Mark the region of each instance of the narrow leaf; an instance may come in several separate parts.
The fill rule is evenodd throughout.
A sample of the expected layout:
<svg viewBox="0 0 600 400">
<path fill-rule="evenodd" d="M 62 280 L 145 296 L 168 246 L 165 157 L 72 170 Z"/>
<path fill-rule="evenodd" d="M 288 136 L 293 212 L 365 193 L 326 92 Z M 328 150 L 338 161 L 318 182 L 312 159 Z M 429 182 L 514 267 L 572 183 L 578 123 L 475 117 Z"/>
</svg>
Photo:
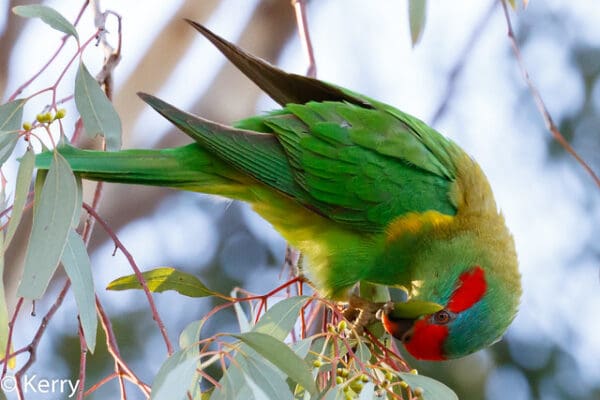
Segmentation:
<svg viewBox="0 0 600 400">
<path fill-rule="evenodd" d="M 32 150 L 28 148 L 25 154 L 21 159 L 17 175 L 15 194 L 12 213 L 7 227 L 4 245 L 4 249 L 7 248 L 15 233 L 22 216 L 29 191 L 34 167 L 35 156 Z"/>
<path fill-rule="evenodd" d="M 241 305 L 240 302 L 236 302 L 233 306 L 237 318 L 241 333 L 247 332 L 251 330 L 251 326 L 246 315 L 243 310 Z"/>
<path fill-rule="evenodd" d="M 40 195 L 38 204 L 34 212 L 32 229 L 27 248 L 25 257 L 23 277 L 17 292 L 18 296 L 36 300 L 41 297 L 45 291 L 62 255 L 75 211 L 77 198 L 75 177 L 68 163 L 59 153 L 55 152 L 54 157 Z"/>
<path fill-rule="evenodd" d="M 191 274 L 183 272 L 171 267 L 162 267 L 142 273 L 148 287 L 151 292 L 161 292 L 169 290 L 173 290 L 183 295 L 190 297 L 222 296 L 221 294 L 209 289 L 197 278 Z M 108 290 L 118 290 L 141 289 L 142 287 L 135 274 L 118 278 L 109 283 L 107 287 Z"/>
<path fill-rule="evenodd" d="M 74 26 L 64 17 L 54 9 L 50 7 L 42 5 L 26 5 L 24 6 L 17 6 L 12 9 L 13 13 L 22 17 L 29 18 L 39 18 L 44 22 L 56 30 L 60 31 L 68 35 L 73 35 L 78 41 L 79 38 Z"/>
<path fill-rule="evenodd" d="M 4 282 L 0 278 L 0 358 L 4 358 L 8 340 L 8 325 L 9 319 L 5 293 Z M 3 246 L 4 235 L 0 234 L 0 277 L 3 276 L 4 270 L 4 244 Z M 4 192 L 2 189 L 1 195 L 2 199 L 2 203 L 4 203 Z M 6 204 L 2 204 L 3 207 Z"/>
<path fill-rule="evenodd" d="M 172 355 L 164 362 L 156 376 L 152 385 L 151 400 L 182 400 L 187 399 L 186 393 L 190 389 L 195 377 L 198 359 L 194 356 L 192 356 L 188 350 L 180 350 Z"/>
<path fill-rule="evenodd" d="M 18 99 L 5 104 L 0 105 L 0 131 L 16 131 L 20 129 L 22 121 L 23 111 L 23 107 L 25 103 L 26 99 Z"/>
<path fill-rule="evenodd" d="M 75 102 L 78 110 L 82 118 L 85 130 L 87 135 L 92 138 L 99 134 L 105 137 L 107 150 L 112 151 L 120 150 L 121 144 L 121 122 L 119 117 L 112 104 L 108 99 L 96 80 L 89 72 L 83 63 L 80 64 L 75 81 Z"/>
<path fill-rule="evenodd" d="M 438 381 L 428 377 L 420 375 L 416 375 L 409 373 L 397 373 L 399 377 L 409 385 L 413 391 L 416 387 L 419 387 L 423 390 L 423 394 L 422 398 L 425 400 L 458 400 L 458 396 L 446 385 Z"/>
<path fill-rule="evenodd" d="M 256 399 L 263 399 L 284 400 L 293 398 L 292 393 L 289 388 L 282 373 L 275 368 L 262 357 L 255 352 L 252 352 L 252 356 L 236 358 L 239 362 L 242 371 L 246 377 L 246 382 L 254 394 Z M 263 397 L 257 397 L 258 392 L 254 386 L 259 387 Z"/>
<path fill-rule="evenodd" d="M 232 336 L 236 337 L 249 346 L 282 371 L 290 378 L 299 384 L 312 394 L 316 393 L 317 389 L 309 367 L 304 360 L 299 357 L 284 343 L 268 334 L 253 332 L 246 333 Z"/>
<path fill-rule="evenodd" d="M 62 264 L 68 276 L 71 281 L 81 323 L 88 348 L 92 353 L 95 349 L 97 328 L 97 319 L 95 303 L 95 293 L 90 262 L 85 245 L 81 237 L 71 228 L 68 236 L 66 245 L 62 257 Z"/>
<path fill-rule="evenodd" d="M 426 17 L 426 0 L 409 0 L 409 21 L 410 25 L 411 37 L 413 47 L 420 41 L 424 29 Z"/>
<path fill-rule="evenodd" d="M 188 324 L 181 333 L 179 337 L 179 345 L 181 349 L 187 348 L 197 343 L 200 339 L 200 333 L 206 319 L 202 319 L 200 320 L 194 321 Z"/>
<path fill-rule="evenodd" d="M 0 167 L 10 157 L 13 152 L 16 145 L 19 137 L 17 131 L 13 131 L 9 132 L 0 132 Z"/>
<path fill-rule="evenodd" d="M 264 333 L 268 334 L 281 341 L 285 339 L 295 324 L 298 319 L 299 313 L 301 309 L 309 298 L 305 296 L 296 296 L 281 301 L 272 306 L 261 318 L 252 330 L 253 332 Z"/>
</svg>

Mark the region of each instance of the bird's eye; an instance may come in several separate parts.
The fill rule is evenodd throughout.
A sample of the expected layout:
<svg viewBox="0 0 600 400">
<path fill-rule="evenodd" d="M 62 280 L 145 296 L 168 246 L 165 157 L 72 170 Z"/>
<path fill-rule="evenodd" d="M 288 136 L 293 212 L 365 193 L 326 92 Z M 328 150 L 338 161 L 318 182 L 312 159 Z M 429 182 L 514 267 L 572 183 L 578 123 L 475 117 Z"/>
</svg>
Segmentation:
<svg viewBox="0 0 600 400">
<path fill-rule="evenodd" d="M 442 310 L 433 314 L 433 321 L 435 324 L 444 325 L 448 323 L 452 320 L 452 315 L 446 310 Z"/>
</svg>

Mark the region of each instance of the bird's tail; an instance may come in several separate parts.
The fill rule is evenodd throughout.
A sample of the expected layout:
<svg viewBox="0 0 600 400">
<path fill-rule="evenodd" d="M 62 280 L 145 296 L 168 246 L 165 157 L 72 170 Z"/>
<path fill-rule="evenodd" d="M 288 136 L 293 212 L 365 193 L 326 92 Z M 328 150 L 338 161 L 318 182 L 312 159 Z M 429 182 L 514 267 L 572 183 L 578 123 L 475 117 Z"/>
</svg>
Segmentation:
<svg viewBox="0 0 600 400">
<path fill-rule="evenodd" d="M 100 181 L 158 186 L 166 186 L 180 189 L 220 195 L 241 200 L 252 200 L 247 198 L 249 194 L 248 187 L 253 185 L 255 181 L 234 169 L 196 144 L 191 144 L 182 147 L 156 150 L 126 150 L 114 152 L 83 150 L 70 146 L 60 146 L 56 149 L 67 161 L 75 173 L 85 179 Z M 36 156 L 36 166 L 40 169 L 48 169 L 53 159 L 53 151 L 47 151 Z"/>
</svg>

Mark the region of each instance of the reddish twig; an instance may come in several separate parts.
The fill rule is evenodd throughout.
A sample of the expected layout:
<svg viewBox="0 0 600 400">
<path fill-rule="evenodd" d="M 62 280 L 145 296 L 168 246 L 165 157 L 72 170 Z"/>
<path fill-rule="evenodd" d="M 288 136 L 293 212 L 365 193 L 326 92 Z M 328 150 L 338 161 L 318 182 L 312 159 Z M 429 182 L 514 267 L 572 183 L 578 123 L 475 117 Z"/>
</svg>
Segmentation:
<svg viewBox="0 0 600 400">
<path fill-rule="evenodd" d="M 32 340 L 25 350 L 29 352 L 29 357 L 26 363 L 19 369 L 15 375 L 16 387 L 17 394 L 19 399 L 24 399 L 23 390 L 21 383 L 21 379 L 27 370 L 32 366 L 36 359 L 38 345 L 47 327 L 49 322 L 62 304 L 71 284 L 67 279 L 57 298 L 43 318 Z"/>
<path fill-rule="evenodd" d="M 115 375 L 118 379 L 121 390 L 122 397 L 125 395 L 123 378 L 127 378 L 133 382 L 137 386 L 148 396 L 150 395 L 150 390 L 149 386 L 139 379 L 135 373 L 128 366 L 121 357 L 116 338 L 110 321 L 97 296 L 96 297 L 96 306 L 98 314 L 100 318 L 101 325 L 106 335 L 107 348 L 115 362 Z"/>
<path fill-rule="evenodd" d="M 79 327 L 78 332 L 80 343 L 80 358 L 78 383 L 77 396 L 77 400 L 83 400 L 85 381 L 86 376 L 87 352 L 87 343 L 84 334 L 82 325 L 79 319 Z"/>
<path fill-rule="evenodd" d="M 23 297 L 19 298 L 15 307 L 15 310 L 10 321 L 8 325 L 8 335 L 6 347 L 5 352 L 5 357 L 2 363 L 4 363 L 0 380 L 5 378 L 9 361 L 11 360 L 10 350 L 12 346 L 12 339 L 14 330 L 14 326 L 16 321 L 17 316 L 23 303 L 24 299 L 22 298 Z"/>
<path fill-rule="evenodd" d="M 92 215 L 96 222 L 100 224 L 104 230 L 114 242 L 116 247 L 121 251 L 128 261 L 134 272 L 147 298 L 152 314 L 153 318 L 157 324 L 162 335 L 169 355 L 173 354 L 173 347 L 167 333 L 166 328 L 158 312 L 151 293 L 143 276 L 132 255 L 122 243 L 116 234 L 102 218 L 97 213 L 91 206 L 86 203 L 83 203 L 83 207 L 88 213 Z"/>
<path fill-rule="evenodd" d="M 56 51 L 44 66 L 27 81 L 17 88 L 15 92 L 10 96 L 8 100 L 9 102 L 15 99 L 19 95 L 49 67 L 56 58 L 61 51 L 65 45 L 70 35 L 65 35 L 61 40 L 62 42 Z M 76 18 L 73 26 L 76 26 L 81 18 L 84 12 L 88 5 L 88 1 L 85 1 Z"/>
<path fill-rule="evenodd" d="M 306 5 L 305 0 L 292 0 L 292 4 L 294 8 L 299 33 L 302 46 L 307 57 L 309 64 L 306 75 L 315 79 L 317 74 L 316 65 L 312 44 L 310 37 L 307 20 L 306 11 Z"/>
<path fill-rule="evenodd" d="M 550 132 L 554 138 L 583 168 L 592 178 L 600 189 L 600 178 L 592 169 L 579 155 L 572 147 L 564 137 L 555 124 L 537 88 L 530 77 L 525 65 L 513 30 L 508 8 L 505 0 L 500 0 L 502 5 L 507 26 L 507 33 L 517 62 L 523 78 L 531 93 L 537 108 L 543 119 L 546 127 Z"/>
</svg>

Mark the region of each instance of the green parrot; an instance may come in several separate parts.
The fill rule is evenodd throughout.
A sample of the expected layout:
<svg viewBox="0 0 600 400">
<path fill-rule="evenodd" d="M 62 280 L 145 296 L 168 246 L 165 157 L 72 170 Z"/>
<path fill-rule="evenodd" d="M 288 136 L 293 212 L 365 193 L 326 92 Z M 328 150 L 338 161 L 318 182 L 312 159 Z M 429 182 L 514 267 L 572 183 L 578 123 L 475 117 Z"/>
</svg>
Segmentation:
<svg viewBox="0 0 600 400">
<path fill-rule="evenodd" d="M 408 304 L 437 304 L 428 312 L 410 316 L 384 311 L 382 319 L 385 329 L 403 343 L 408 352 L 418 359 L 441 360 L 462 357 L 492 344 L 502 336 L 516 314 L 521 291 L 514 241 L 496 204 L 488 181 L 477 163 L 455 144 L 418 119 L 371 98 L 319 80 L 285 72 L 246 52 L 193 21 L 187 21 L 283 108 L 242 120 L 229 127 L 184 112 L 148 94 L 138 94 L 142 99 L 196 142 L 182 147 L 157 150 L 129 150 L 114 152 L 86 151 L 67 146 L 57 148 L 78 175 L 91 180 L 163 186 L 217 195 L 247 202 L 305 257 L 309 278 L 321 295 L 336 300 L 347 301 L 352 288 L 360 281 L 407 289 L 409 296 Z M 53 153 L 47 152 L 37 156 L 37 167 L 49 168 Z"/>
</svg>

